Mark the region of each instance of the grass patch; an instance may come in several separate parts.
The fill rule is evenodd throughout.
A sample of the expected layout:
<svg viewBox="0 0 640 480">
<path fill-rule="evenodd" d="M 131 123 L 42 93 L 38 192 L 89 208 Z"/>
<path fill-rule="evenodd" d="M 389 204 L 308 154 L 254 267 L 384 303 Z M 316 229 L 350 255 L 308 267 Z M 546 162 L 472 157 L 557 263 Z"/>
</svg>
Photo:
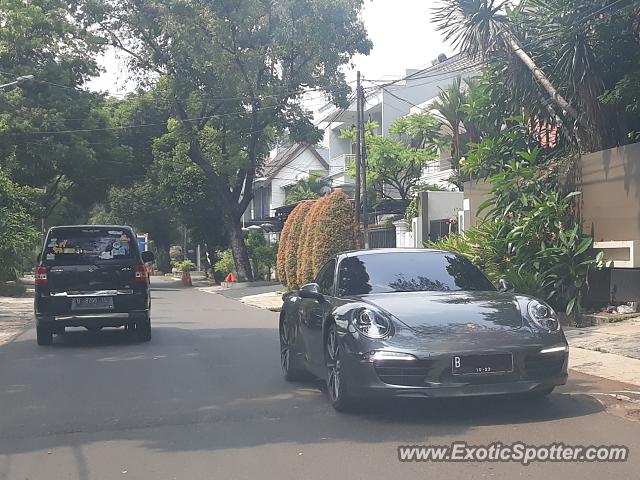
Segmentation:
<svg viewBox="0 0 640 480">
<path fill-rule="evenodd" d="M 272 312 L 278 313 L 282 312 L 282 307 L 271 307 L 267 309 Z"/>
<path fill-rule="evenodd" d="M 614 316 L 608 318 L 608 322 L 611 323 L 618 323 L 627 320 L 634 319 L 640 317 L 640 314 L 628 314 L 624 315 Z"/>
<path fill-rule="evenodd" d="M 0 282 L 0 296 L 11 297 L 22 297 L 26 296 L 26 287 L 24 284 L 17 282 Z"/>
</svg>

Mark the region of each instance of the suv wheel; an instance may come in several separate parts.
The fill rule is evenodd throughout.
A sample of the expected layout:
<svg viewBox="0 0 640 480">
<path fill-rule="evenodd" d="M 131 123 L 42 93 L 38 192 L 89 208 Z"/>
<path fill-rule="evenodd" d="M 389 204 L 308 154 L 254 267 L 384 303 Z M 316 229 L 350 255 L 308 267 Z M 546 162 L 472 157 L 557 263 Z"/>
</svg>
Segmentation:
<svg viewBox="0 0 640 480">
<path fill-rule="evenodd" d="M 45 346 L 52 345 L 53 341 L 53 334 L 49 327 L 43 326 L 36 326 L 37 340 L 37 344 L 41 346 Z"/>
<path fill-rule="evenodd" d="M 140 341 L 147 342 L 151 340 L 151 321 L 149 317 L 145 319 L 137 320 L 135 326 L 135 331 L 137 336 Z"/>
</svg>

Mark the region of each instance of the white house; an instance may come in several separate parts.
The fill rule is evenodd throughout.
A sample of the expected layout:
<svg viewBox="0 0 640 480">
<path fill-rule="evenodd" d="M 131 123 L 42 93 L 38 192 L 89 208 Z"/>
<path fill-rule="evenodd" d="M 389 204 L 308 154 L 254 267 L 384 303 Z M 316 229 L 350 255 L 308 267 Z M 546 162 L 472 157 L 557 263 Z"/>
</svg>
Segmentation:
<svg viewBox="0 0 640 480">
<path fill-rule="evenodd" d="M 407 70 L 405 80 L 380 87 L 366 94 L 365 121 L 374 121 L 380 125 L 379 135 L 388 135 L 390 127 L 396 119 L 420 110 L 420 105 L 432 101 L 439 93 L 441 89 L 451 84 L 457 76 L 467 77 L 477 75 L 480 68 L 475 61 L 461 54 L 448 58 L 442 54 L 429 68 L 421 70 Z M 325 140 L 329 148 L 330 177 L 333 187 L 344 189 L 348 193 L 353 190 L 354 180 L 346 174 L 350 163 L 355 160 L 355 151 L 351 139 L 340 138 L 342 131 L 350 129 L 356 124 L 357 110 L 355 100 L 345 111 L 331 104 L 326 105 L 320 109 L 317 123 L 325 127 Z M 431 172 L 425 172 L 427 180 Z M 444 161 L 443 168 L 448 165 Z"/>
<path fill-rule="evenodd" d="M 329 165 L 318 149 L 311 145 L 299 143 L 285 147 L 280 147 L 272 152 L 271 156 L 266 161 L 254 182 L 254 197 L 245 215 L 245 221 L 258 221 L 274 217 L 275 209 L 285 205 L 288 190 L 300 180 L 309 178 L 311 174 L 329 175 Z"/>
</svg>

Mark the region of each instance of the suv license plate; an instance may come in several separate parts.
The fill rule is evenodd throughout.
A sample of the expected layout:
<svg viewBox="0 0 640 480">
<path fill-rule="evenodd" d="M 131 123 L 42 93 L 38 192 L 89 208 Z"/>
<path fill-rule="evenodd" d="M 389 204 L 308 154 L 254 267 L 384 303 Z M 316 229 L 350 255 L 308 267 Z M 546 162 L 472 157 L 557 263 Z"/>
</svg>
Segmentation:
<svg viewBox="0 0 640 480">
<path fill-rule="evenodd" d="M 114 309 L 113 297 L 77 297 L 72 299 L 71 310 L 110 310 Z"/>
</svg>

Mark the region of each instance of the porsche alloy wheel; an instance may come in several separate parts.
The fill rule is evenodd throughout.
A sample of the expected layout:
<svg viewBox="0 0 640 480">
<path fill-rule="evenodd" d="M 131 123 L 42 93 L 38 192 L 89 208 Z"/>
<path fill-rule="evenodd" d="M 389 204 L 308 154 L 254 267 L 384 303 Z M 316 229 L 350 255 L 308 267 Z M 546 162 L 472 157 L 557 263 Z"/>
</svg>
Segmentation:
<svg viewBox="0 0 640 480">
<path fill-rule="evenodd" d="M 327 390 L 332 404 L 335 409 L 339 411 L 345 411 L 349 409 L 351 401 L 347 391 L 347 385 L 342 371 L 341 358 L 341 348 L 335 324 L 331 324 L 327 333 L 325 345 L 325 353 L 327 373 L 326 378 Z"/>
<path fill-rule="evenodd" d="M 299 365 L 299 361 L 295 355 L 294 346 L 289 325 L 285 315 L 281 316 L 280 329 L 280 358 L 282 371 L 284 376 L 287 381 L 293 381 L 302 380 L 305 376 L 305 369 Z"/>
</svg>

